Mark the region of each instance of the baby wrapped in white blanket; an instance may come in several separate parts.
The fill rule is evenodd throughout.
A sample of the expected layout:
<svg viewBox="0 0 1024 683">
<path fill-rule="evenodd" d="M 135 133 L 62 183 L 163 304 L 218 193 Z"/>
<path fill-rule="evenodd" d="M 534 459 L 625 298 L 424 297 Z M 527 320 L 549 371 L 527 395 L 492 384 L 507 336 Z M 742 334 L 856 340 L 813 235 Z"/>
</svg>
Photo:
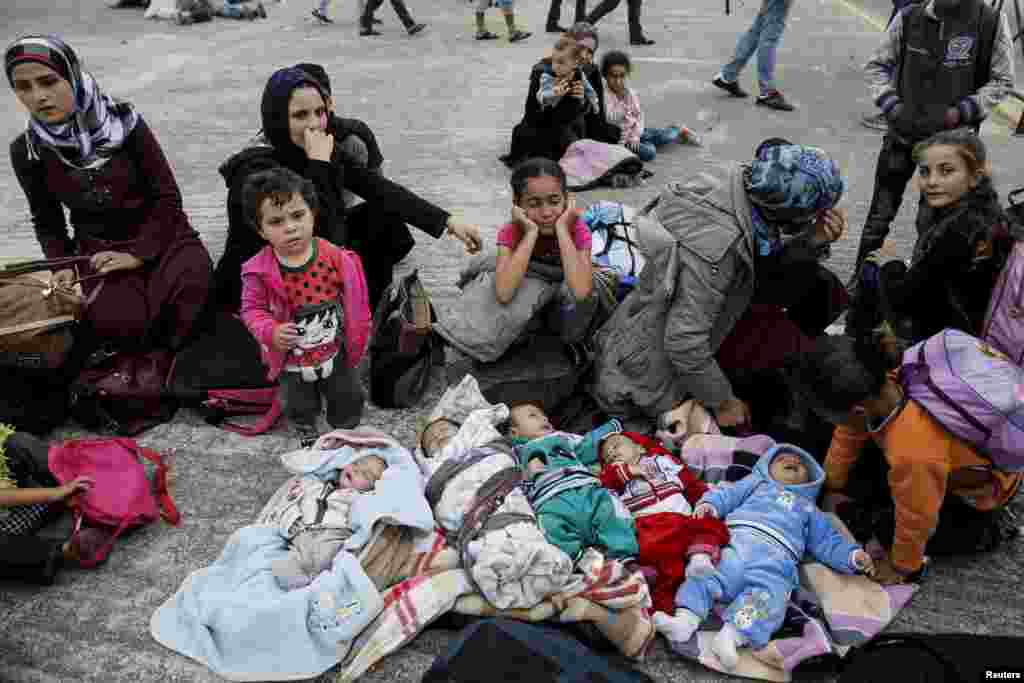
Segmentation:
<svg viewBox="0 0 1024 683">
<path fill-rule="evenodd" d="M 427 478 L 426 495 L 438 524 L 459 551 L 465 568 L 483 597 L 498 609 L 534 607 L 548 596 L 563 591 L 570 581 L 573 568 L 571 559 L 561 550 L 547 542 L 537 524 L 535 514 L 520 487 L 521 470 L 512 448 L 494 426 L 508 418 L 508 408 L 502 404 L 493 407 L 484 400 L 473 376 L 467 376 L 460 385 L 450 389 L 442 398 L 423 432 L 418 460 Z"/>
</svg>

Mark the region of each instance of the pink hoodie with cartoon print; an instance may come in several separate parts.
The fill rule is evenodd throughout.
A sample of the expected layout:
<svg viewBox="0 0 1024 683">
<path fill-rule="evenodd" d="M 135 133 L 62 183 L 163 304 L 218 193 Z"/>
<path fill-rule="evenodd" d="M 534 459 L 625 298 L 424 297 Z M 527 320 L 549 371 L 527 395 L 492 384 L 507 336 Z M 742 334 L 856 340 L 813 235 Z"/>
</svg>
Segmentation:
<svg viewBox="0 0 1024 683">
<path fill-rule="evenodd" d="M 268 368 L 268 379 L 275 380 L 283 370 L 287 353 L 273 348 L 273 334 L 278 325 L 291 322 L 295 312 L 286 293 L 278 261 L 271 246 L 267 246 L 242 265 L 241 319 L 260 345 L 263 362 Z M 366 351 L 371 325 L 367 286 L 360 257 L 354 252 L 339 247 L 318 237 L 318 252 L 343 275 L 342 302 L 347 367 L 356 367 Z"/>
</svg>

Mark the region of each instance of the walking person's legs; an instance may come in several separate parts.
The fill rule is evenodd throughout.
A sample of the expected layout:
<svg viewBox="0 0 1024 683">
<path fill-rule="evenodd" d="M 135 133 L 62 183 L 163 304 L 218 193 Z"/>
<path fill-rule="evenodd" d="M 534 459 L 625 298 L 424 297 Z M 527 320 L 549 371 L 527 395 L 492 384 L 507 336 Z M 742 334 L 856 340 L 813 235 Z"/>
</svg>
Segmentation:
<svg viewBox="0 0 1024 683">
<path fill-rule="evenodd" d="M 656 42 L 648 38 L 644 35 L 641 24 L 642 4 L 642 0 L 627 0 L 629 35 L 630 45 L 652 45 Z"/>
<path fill-rule="evenodd" d="M 783 34 L 792 0 L 766 0 L 762 11 L 764 18 L 762 29 L 758 42 L 758 76 L 760 95 L 757 103 L 788 112 L 794 108 L 782 96 L 775 85 L 774 76 L 777 48 Z"/>
<path fill-rule="evenodd" d="M 585 19 L 586 22 L 595 25 L 601 19 L 616 8 L 620 4 L 621 0 L 602 0 L 590 13 Z"/>
<path fill-rule="evenodd" d="M 322 23 L 328 24 L 334 21 L 329 17 L 328 10 L 330 0 L 319 0 L 312 11 L 313 16 Z"/>
<path fill-rule="evenodd" d="M 545 30 L 550 33 L 561 33 L 565 32 L 565 28 L 559 24 L 561 10 L 562 0 L 551 0 L 546 22 Z"/>
<path fill-rule="evenodd" d="M 404 1 L 405 0 L 390 0 L 393 8 L 402 23 L 410 35 L 414 35 L 423 30 L 427 25 L 415 22 L 410 13 Z"/>
<path fill-rule="evenodd" d="M 723 66 L 714 81 L 715 85 L 724 89 L 729 90 L 729 84 L 738 87 L 737 83 L 740 73 L 757 49 L 765 19 L 765 14 L 763 10 L 758 14 L 750 27 L 740 38 L 737 43 L 732 60 Z M 730 90 L 736 96 L 746 96 L 746 93 L 741 90 L 734 92 Z M 720 81 L 727 85 L 718 85 Z M 742 91 L 742 95 L 737 94 Z"/>
<path fill-rule="evenodd" d="M 383 0 L 360 0 L 363 4 L 363 11 L 360 20 L 360 35 L 366 36 L 381 35 L 373 28 L 374 18 L 374 14 L 383 2 Z"/>
<path fill-rule="evenodd" d="M 586 0 L 576 0 L 575 6 L 574 23 L 581 23 L 585 21 L 587 16 L 586 5 Z"/>
</svg>

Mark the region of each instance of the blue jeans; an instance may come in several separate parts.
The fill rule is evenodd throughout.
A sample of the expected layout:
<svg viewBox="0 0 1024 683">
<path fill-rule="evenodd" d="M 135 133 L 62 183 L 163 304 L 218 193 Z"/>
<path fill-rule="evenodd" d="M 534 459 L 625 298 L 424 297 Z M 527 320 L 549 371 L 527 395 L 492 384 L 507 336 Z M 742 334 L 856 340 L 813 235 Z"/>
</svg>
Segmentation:
<svg viewBox="0 0 1024 683">
<path fill-rule="evenodd" d="M 677 141 L 680 133 L 680 129 L 673 126 L 662 128 L 644 128 L 641 134 L 639 148 L 636 155 L 644 162 L 652 161 L 656 155 L 656 148 Z"/>
<path fill-rule="evenodd" d="M 776 59 L 776 48 L 781 39 L 792 0 L 763 0 L 760 10 L 751 27 L 738 41 L 733 60 L 724 66 L 721 71 L 722 78 L 728 82 L 738 81 L 739 74 L 756 51 L 758 55 L 758 75 L 760 91 L 762 95 L 774 89 L 774 71 Z"/>
</svg>

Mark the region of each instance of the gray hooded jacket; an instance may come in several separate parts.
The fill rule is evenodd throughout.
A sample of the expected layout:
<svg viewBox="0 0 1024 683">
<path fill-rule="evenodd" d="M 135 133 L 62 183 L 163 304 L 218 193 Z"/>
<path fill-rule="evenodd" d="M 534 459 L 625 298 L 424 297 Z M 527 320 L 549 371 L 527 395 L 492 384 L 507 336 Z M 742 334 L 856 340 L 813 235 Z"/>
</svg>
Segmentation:
<svg viewBox="0 0 1024 683">
<path fill-rule="evenodd" d="M 593 394 L 602 409 L 612 415 L 624 417 L 639 413 L 655 416 L 671 408 L 688 395 L 713 408 L 734 396 L 732 387 L 713 356 L 748 307 L 754 294 L 754 251 L 751 209 L 745 189 L 741 163 L 726 163 L 684 182 L 671 184 L 637 221 L 638 236 L 649 259 L 634 289 L 598 333 Z"/>
</svg>

